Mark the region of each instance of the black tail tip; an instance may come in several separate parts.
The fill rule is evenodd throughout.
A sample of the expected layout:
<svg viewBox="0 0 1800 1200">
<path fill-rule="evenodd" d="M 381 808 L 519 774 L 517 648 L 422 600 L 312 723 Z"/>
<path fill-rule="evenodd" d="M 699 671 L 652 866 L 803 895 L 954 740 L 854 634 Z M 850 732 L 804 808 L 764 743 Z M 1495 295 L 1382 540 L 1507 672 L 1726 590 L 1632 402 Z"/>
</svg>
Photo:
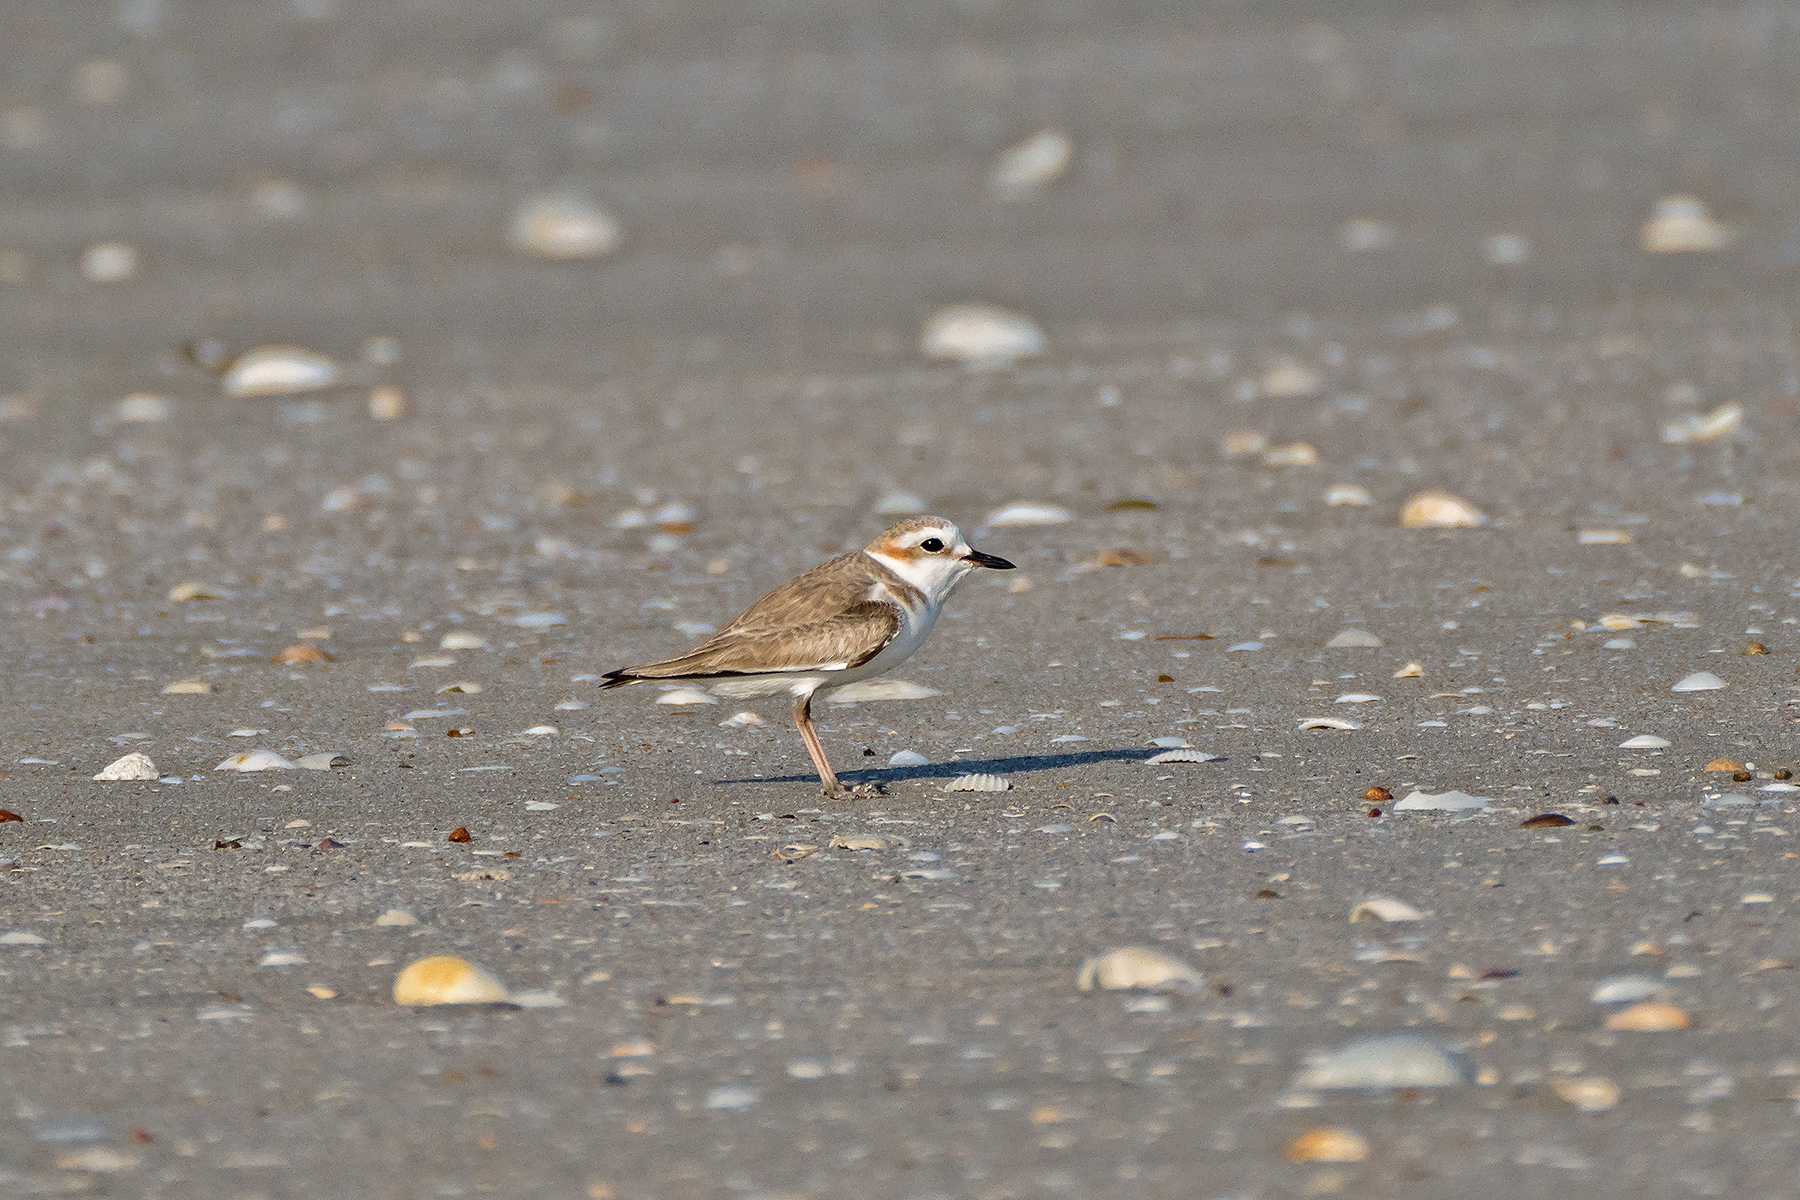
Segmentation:
<svg viewBox="0 0 1800 1200">
<path fill-rule="evenodd" d="M 635 681 L 637 677 L 630 673 L 630 669 L 626 668 L 605 672 L 602 677 L 603 681 L 600 685 L 601 691 L 622 686 Z"/>
</svg>

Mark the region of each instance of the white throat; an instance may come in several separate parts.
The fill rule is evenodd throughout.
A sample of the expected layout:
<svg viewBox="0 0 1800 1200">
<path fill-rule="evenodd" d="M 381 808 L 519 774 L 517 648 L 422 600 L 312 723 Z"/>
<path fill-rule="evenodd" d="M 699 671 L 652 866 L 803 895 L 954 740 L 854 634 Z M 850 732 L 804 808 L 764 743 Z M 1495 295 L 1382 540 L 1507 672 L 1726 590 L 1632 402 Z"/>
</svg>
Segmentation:
<svg viewBox="0 0 1800 1200">
<path fill-rule="evenodd" d="M 925 594 L 929 606 L 935 611 L 972 567 L 962 560 L 939 557 L 902 559 L 868 551 L 870 557 Z"/>
</svg>

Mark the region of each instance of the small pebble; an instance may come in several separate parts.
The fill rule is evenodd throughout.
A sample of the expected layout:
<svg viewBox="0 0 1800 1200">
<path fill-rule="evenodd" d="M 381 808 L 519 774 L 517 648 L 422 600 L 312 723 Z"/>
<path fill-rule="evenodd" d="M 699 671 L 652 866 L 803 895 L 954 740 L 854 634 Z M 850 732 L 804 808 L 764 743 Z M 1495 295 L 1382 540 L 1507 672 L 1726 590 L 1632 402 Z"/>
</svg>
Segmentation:
<svg viewBox="0 0 1800 1200">
<path fill-rule="evenodd" d="M 114 761 L 91 778 L 98 781 L 156 781 L 160 776 L 159 770 L 149 756 L 141 752 L 132 752 Z"/>
<path fill-rule="evenodd" d="M 1195 991 L 1205 986 L 1203 976 L 1186 963 L 1158 950 L 1136 946 L 1126 946 L 1109 950 L 1086 960 L 1078 970 L 1077 985 L 1081 991 L 1138 989 L 1151 990 Z"/>
<path fill-rule="evenodd" d="M 1378 648 L 1384 645 L 1383 639 L 1366 631 L 1354 628 L 1345 628 L 1333 636 L 1325 645 L 1329 648 Z"/>
<path fill-rule="evenodd" d="M 256 348 L 237 358 L 225 372 L 222 383 L 225 393 L 232 398 L 250 398 L 298 394 L 334 387 L 342 380 L 336 361 L 325 355 L 296 346 L 272 345 Z"/>
<path fill-rule="evenodd" d="M 1472 1082 L 1474 1073 L 1465 1061 L 1436 1042 L 1413 1033 L 1358 1037 L 1309 1059 L 1306 1067 L 1295 1079 L 1293 1088 L 1309 1090 L 1415 1088 L 1460 1086 Z"/>
<path fill-rule="evenodd" d="M 1074 147 L 1068 136 L 1057 129 L 1046 129 L 1001 152 L 989 169 L 987 180 L 988 191 L 998 200 L 1009 203 L 1028 200 L 1064 174 L 1072 159 Z"/>
<path fill-rule="evenodd" d="M 1671 195 L 1657 201 L 1651 215 L 1640 228 L 1640 245 L 1645 252 L 1659 254 L 1714 251 L 1723 247 L 1732 239 L 1732 232 L 1715 218 L 1704 201 L 1690 195 Z"/>
<path fill-rule="evenodd" d="M 933 314 L 924 325 L 920 337 L 920 351 L 926 358 L 961 362 L 970 368 L 1005 368 L 1022 358 L 1041 356 L 1047 349 L 1047 341 L 1041 329 L 1027 317 L 995 306 L 977 303 L 968 303 L 947 307 Z"/>
<path fill-rule="evenodd" d="M 1413 922 L 1424 920 L 1424 913 L 1402 900 L 1384 897 L 1371 897 L 1353 908 L 1349 917 L 1350 922 L 1377 920 L 1386 923 Z"/>
<path fill-rule="evenodd" d="M 1659 1032 L 1682 1030 L 1692 1027 L 1691 1017 L 1683 1009 L 1671 1004 L 1655 1002 L 1647 1002 L 1637 1004 L 1609 1016 L 1605 1023 L 1605 1028 L 1618 1031 Z"/>
<path fill-rule="evenodd" d="M 1362 1162 L 1368 1158 L 1370 1148 L 1367 1139 L 1355 1130 L 1339 1127 L 1320 1127 L 1309 1130 L 1295 1138 L 1287 1145 L 1286 1158 L 1291 1162 Z"/>
<path fill-rule="evenodd" d="M 130 280 L 136 275 L 139 267 L 139 254 L 133 246 L 120 242 L 105 242 L 92 245 L 84 250 L 80 263 L 81 273 L 88 281 L 102 283 L 116 283 Z"/>
<path fill-rule="evenodd" d="M 408 1006 L 501 1003 L 508 1001 L 510 993 L 497 977 L 482 967 L 456 956 L 442 955 L 420 959 L 408 964 L 398 975 L 393 988 L 395 1003 Z"/>
<path fill-rule="evenodd" d="M 599 258 L 614 252 L 622 238 L 621 228 L 611 213 L 583 197 L 567 193 L 554 193 L 524 200 L 515 211 L 509 229 L 509 241 L 514 249 L 529 256 L 552 260 L 578 260 Z"/>
<path fill-rule="evenodd" d="M 1481 511 L 1459 496 L 1440 490 L 1427 490 L 1409 497 L 1402 506 L 1399 523 L 1405 528 L 1457 528 L 1482 526 L 1487 519 Z"/>
</svg>

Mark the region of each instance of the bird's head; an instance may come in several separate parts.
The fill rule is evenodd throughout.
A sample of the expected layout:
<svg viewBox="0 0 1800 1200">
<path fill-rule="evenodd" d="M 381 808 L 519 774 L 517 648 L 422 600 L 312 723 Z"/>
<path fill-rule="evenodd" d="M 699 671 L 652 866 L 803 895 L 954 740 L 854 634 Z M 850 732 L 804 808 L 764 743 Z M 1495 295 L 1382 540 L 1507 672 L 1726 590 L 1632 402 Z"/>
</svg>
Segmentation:
<svg viewBox="0 0 1800 1200">
<path fill-rule="evenodd" d="M 1001 570 L 1014 569 L 1013 562 L 971 548 L 955 524 L 940 517 L 924 516 L 894 524 L 870 544 L 865 551 L 936 601 L 941 601 L 968 573 L 979 567 Z"/>
</svg>

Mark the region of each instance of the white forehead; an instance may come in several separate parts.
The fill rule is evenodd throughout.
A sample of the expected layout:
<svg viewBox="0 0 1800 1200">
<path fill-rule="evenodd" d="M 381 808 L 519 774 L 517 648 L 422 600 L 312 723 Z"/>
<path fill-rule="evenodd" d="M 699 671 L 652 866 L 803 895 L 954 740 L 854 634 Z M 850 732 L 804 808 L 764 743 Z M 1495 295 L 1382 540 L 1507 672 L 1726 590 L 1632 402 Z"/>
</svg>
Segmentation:
<svg viewBox="0 0 1800 1200">
<path fill-rule="evenodd" d="M 962 536 L 958 527 L 950 523 L 946 522 L 935 525 L 927 526 L 910 532 L 898 538 L 898 543 L 903 547 L 916 547 L 931 538 L 937 538 L 950 545 L 961 544 Z"/>
</svg>

